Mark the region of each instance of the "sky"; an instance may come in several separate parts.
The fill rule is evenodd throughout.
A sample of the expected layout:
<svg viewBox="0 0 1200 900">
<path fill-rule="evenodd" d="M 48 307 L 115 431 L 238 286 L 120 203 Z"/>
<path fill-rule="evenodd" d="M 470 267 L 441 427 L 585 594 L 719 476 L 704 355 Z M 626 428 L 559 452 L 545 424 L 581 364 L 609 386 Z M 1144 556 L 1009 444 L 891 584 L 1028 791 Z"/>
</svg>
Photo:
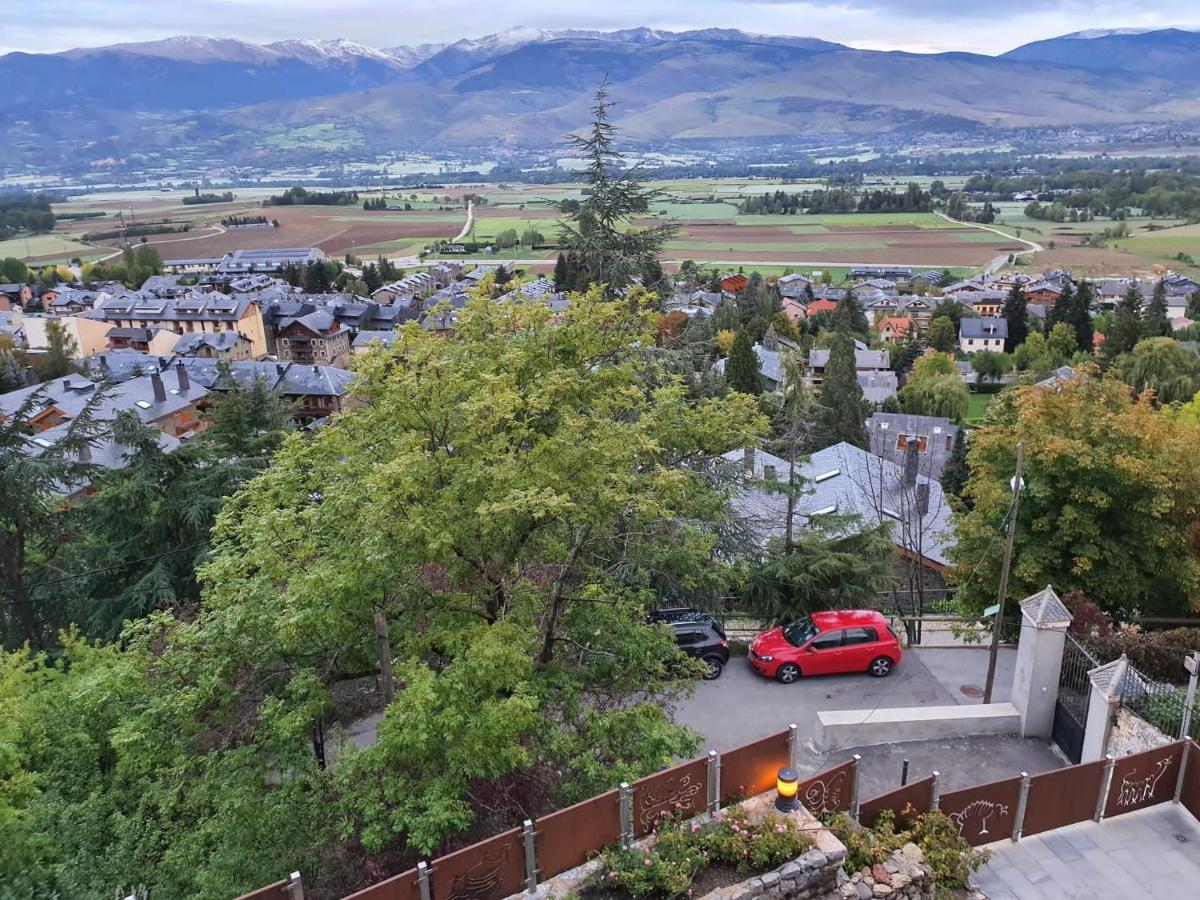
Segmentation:
<svg viewBox="0 0 1200 900">
<path fill-rule="evenodd" d="M 1017 6 L 991 0 L 729 0 L 606 0 L 602 3 L 571 0 L 391 0 L 188 0 L 182 4 L 160 0 L 5 0 L 7 12 L 0 27 L 0 51 L 45 52 L 190 34 L 237 38 L 258 43 L 290 38 L 315 39 L 339 37 L 378 47 L 452 41 L 518 27 L 612 29 L 644 25 L 675 30 L 716 26 L 764 33 L 812 36 L 864 48 L 924 52 L 959 50 L 993 54 L 1038 39 L 1090 28 L 1147 28 L 1200 24 L 1200 11 L 1195 0 L 1025 0 Z"/>
</svg>

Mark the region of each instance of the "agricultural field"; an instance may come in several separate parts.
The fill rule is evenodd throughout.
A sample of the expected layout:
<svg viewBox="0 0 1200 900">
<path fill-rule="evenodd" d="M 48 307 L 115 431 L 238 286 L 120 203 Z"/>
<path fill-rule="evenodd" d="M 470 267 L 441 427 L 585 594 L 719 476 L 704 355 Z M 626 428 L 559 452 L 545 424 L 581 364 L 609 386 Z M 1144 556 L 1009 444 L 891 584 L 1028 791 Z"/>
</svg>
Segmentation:
<svg viewBox="0 0 1200 900">
<path fill-rule="evenodd" d="M 84 243 L 67 234 L 52 233 L 20 237 L 0 242 L 0 258 L 13 257 L 41 264 L 49 264 L 66 263 L 77 257 L 84 261 L 92 261 L 112 252 L 106 248 Z"/>
</svg>

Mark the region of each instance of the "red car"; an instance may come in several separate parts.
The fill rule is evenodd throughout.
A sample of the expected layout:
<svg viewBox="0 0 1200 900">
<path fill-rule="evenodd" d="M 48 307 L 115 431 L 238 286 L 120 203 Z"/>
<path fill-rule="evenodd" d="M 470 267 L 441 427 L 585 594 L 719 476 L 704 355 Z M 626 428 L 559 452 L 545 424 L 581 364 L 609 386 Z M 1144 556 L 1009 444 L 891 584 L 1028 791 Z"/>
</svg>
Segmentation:
<svg viewBox="0 0 1200 900">
<path fill-rule="evenodd" d="M 756 672 L 786 684 L 793 683 L 802 675 L 867 672 L 875 677 L 886 677 L 901 660 L 902 652 L 899 639 L 882 614 L 872 610 L 845 610 L 819 612 L 760 634 L 750 643 L 748 658 Z"/>
</svg>

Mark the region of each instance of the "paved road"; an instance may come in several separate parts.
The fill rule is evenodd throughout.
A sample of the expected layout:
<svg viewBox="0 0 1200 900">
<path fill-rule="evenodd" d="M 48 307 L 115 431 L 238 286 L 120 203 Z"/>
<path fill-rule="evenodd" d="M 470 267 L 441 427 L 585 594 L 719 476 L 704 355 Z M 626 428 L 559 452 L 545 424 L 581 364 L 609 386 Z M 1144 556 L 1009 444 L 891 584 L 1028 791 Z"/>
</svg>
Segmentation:
<svg viewBox="0 0 1200 900">
<path fill-rule="evenodd" d="M 946 221 L 955 224 L 969 226 L 996 234 L 1004 238 L 1014 240 L 1024 244 L 1027 249 L 1016 252 L 1013 256 L 1022 256 L 1039 253 L 1045 249 L 1040 244 L 1008 233 L 996 228 L 981 223 L 969 222 L 954 219 L 943 213 L 934 213 Z M 984 268 L 984 274 L 994 274 L 1008 262 L 1008 254 L 1000 254 L 992 259 Z"/>
<path fill-rule="evenodd" d="M 1132 900 L 1136 898 L 1179 898 L 1196 895 L 1200 881 L 1200 824 L 1182 807 L 1169 802 L 1096 823 L 1089 821 L 1014 842 L 1005 841 L 990 846 L 995 856 L 973 879 L 991 900 Z"/>
</svg>

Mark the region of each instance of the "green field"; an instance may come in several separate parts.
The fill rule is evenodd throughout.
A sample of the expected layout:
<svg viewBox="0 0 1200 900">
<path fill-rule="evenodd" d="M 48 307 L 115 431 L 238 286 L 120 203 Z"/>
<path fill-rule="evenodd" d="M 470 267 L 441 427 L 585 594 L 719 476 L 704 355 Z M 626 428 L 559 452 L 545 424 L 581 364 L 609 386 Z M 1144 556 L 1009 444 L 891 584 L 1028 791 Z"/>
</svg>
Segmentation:
<svg viewBox="0 0 1200 900">
<path fill-rule="evenodd" d="M 651 213 L 657 216 L 691 221 L 702 220 L 732 220 L 737 214 L 737 207 L 729 203 L 671 201 L 651 203 Z"/>
<path fill-rule="evenodd" d="M 887 241 L 875 241 L 869 240 L 834 243 L 812 242 L 797 242 L 793 243 L 773 242 L 738 243 L 708 242 L 687 238 L 669 241 L 666 245 L 668 249 L 708 251 L 743 252 L 750 254 L 757 252 L 772 252 L 808 254 L 825 251 L 835 252 L 869 250 L 886 250 L 888 246 Z"/>
<path fill-rule="evenodd" d="M 989 406 L 995 398 L 996 394 L 971 393 L 969 396 L 969 403 L 967 415 L 968 421 L 981 419 Z"/>
<path fill-rule="evenodd" d="M 109 250 L 99 249 L 64 235 L 54 234 L 43 234 L 0 241 L 0 258 L 13 257 L 22 259 L 53 256 L 63 261 L 78 256 L 83 259 L 95 258 L 113 252 Z"/>
<path fill-rule="evenodd" d="M 1170 262 L 1179 252 L 1200 259 L 1200 225 L 1188 225 L 1175 228 L 1167 228 L 1160 231 L 1144 232 L 1117 242 L 1117 246 L 1121 249 L 1166 262 Z"/>
<path fill-rule="evenodd" d="M 260 142 L 261 146 L 276 149 L 290 149 L 299 148 L 334 151 L 350 149 L 363 144 L 363 134 L 360 130 L 330 123 L 325 123 L 290 129 L 267 137 Z"/>
</svg>

